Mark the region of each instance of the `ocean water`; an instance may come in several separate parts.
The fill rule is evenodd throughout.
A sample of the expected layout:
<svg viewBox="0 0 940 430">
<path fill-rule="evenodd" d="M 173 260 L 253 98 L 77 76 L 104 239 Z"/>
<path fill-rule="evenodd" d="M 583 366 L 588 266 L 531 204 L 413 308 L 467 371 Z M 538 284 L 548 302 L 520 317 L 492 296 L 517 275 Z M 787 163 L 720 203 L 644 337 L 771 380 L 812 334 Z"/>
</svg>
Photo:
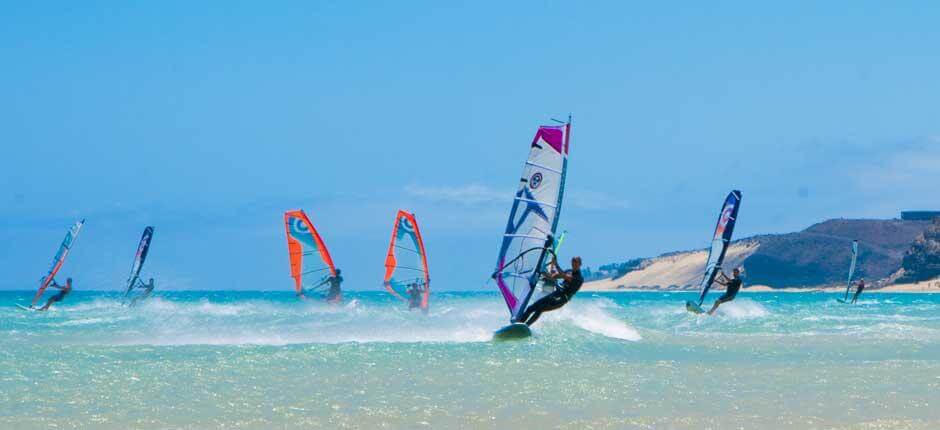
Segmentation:
<svg viewBox="0 0 940 430">
<path fill-rule="evenodd" d="M 335 307 L 315 302 L 297 302 L 289 292 L 166 292 L 135 308 L 122 307 L 115 293 L 76 292 L 48 313 L 25 312 L 12 305 L 29 301 L 29 292 L 0 292 L 0 429 L 424 429 L 940 429 L 940 294 L 866 294 L 855 307 L 835 302 L 836 294 L 743 293 L 714 317 L 694 316 L 683 310 L 692 293 L 581 293 L 565 309 L 543 316 L 530 340 L 510 342 L 491 342 L 491 333 L 506 323 L 506 308 L 496 293 L 436 293 L 429 316 L 407 310 L 384 292 L 346 293 L 348 304 Z"/>
</svg>

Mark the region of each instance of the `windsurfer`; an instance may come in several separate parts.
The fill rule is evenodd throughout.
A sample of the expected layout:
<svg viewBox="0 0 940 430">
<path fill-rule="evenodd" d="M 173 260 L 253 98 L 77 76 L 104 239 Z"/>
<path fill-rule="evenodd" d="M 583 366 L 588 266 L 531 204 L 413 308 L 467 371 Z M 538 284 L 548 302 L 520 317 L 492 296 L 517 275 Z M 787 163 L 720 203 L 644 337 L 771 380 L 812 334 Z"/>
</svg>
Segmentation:
<svg viewBox="0 0 940 430">
<path fill-rule="evenodd" d="M 137 302 L 146 298 L 151 294 L 155 286 L 153 278 L 150 278 L 148 283 L 144 283 L 138 278 L 135 283 L 134 288 L 139 288 L 144 290 L 144 292 L 138 295 L 131 300 L 129 306 L 134 306 Z"/>
<path fill-rule="evenodd" d="M 342 299 L 342 295 L 341 284 L 343 281 L 340 268 L 335 270 L 336 276 L 330 276 L 320 285 L 329 284 L 329 289 L 325 297 L 325 300 L 330 303 L 339 303 Z"/>
<path fill-rule="evenodd" d="M 54 303 L 62 301 L 72 290 L 72 278 L 67 278 L 65 286 L 61 286 L 56 283 L 54 278 L 49 286 L 61 290 L 56 294 L 49 298 L 45 305 L 37 310 L 44 311 L 48 310 L 50 306 Z"/>
<path fill-rule="evenodd" d="M 424 292 L 424 282 L 419 281 L 410 284 L 406 291 L 409 297 L 409 309 L 420 308 L 422 300 L 422 295 Z"/>
<path fill-rule="evenodd" d="M 856 303 L 858 298 L 865 288 L 865 282 L 864 278 L 861 278 L 856 285 L 857 285 L 857 289 L 852 298 L 851 303 L 854 304 Z"/>
<path fill-rule="evenodd" d="M 726 292 L 716 300 L 708 314 L 713 315 L 714 313 L 721 304 L 734 300 L 740 289 L 743 282 L 740 277 L 740 270 L 736 267 L 732 272 L 732 277 L 729 278 L 723 271 L 719 272 L 719 276 L 715 280 L 717 283 L 726 287 Z"/>
<path fill-rule="evenodd" d="M 543 277 L 549 281 L 561 279 L 563 282 L 560 288 L 540 299 L 528 307 L 523 314 L 521 321 L 530 326 L 536 322 L 543 312 L 555 310 L 560 308 L 570 301 L 572 297 L 576 294 L 583 284 L 583 278 L 580 270 L 582 262 L 581 258 L 576 256 L 571 259 L 571 271 L 566 271 L 554 270 L 554 272 Z M 551 265 L 557 270 L 557 262 L 552 261 Z"/>
</svg>

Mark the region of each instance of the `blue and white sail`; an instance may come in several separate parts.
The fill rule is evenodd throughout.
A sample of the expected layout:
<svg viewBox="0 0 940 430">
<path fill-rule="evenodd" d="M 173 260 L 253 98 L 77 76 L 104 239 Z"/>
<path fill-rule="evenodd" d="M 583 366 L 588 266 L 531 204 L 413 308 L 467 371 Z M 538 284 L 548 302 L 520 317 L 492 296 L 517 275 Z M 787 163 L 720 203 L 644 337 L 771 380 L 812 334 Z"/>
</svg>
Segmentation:
<svg viewBox="0 0 940 430">
<path fill-rule="evenodd" d="M 511 320 L 515 323 L 524 311 L 529 302 L 538 298 L 532 296 L 545 294 L 535 288 L 541 274 L 545 269 L 547 260 L 552 254 L 553 240 L 563 201 L 571 125 L 570 121 L 564 125 L 540 126 L 531 144 L 529 155 L 525 163 L 502 240 L 493 277 L 509 308 Z"/>
<path fill-rule="evenodd" d="M 852 254 L 851 261 L 848 273 L 847 281 L 847 285 L 844 300 L 847 301 L 852 285 L 852 281 L 856 267 L 857 258 L 858 254 L 858 240 L 853 240 L 852 247 Z"/>
<path fill-rule="evenodd" d="M 713 236 L 709 253 L 706 263 L 704 274 L 700 286 L 700 292 L 697 305 L 701 306 L 714 281 L 715 278 L 720 270 L 725 257 L 726 252 L 731 240 L 739 209 L 742 196 L 740 190 L 733 190 L 726 198 L 723 204 Z"/>
</svg>

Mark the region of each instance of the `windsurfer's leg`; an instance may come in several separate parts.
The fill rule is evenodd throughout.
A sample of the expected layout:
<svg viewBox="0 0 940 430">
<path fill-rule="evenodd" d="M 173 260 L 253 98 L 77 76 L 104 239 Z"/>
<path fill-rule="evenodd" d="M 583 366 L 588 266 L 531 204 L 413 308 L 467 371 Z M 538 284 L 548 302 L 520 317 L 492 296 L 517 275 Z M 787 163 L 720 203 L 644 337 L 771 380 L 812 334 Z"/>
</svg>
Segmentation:
<svg viewBox="0 0 940 430">
<path fill-rule="evenodd" d="M 720 305 L 726 302 L 733 300 L 733 297 L 722 296 L 717 299 L 713 305 L 713 306 L 708 312 L 709 315 L 713 315 L 714 313 Z"/>
<path fill-rule="evenodd" d="M 555 310 L 561 308 L 567 302 L 567 298 L 560 294 L 555 294 L 553 293 L 537 301 L 527 309 L 521 320 L 528 325 L 532 325 L 541 315 L 544 312 Z M 527 318 L 528 315 L 532 315 L 531 318 Z"/>
</svg>

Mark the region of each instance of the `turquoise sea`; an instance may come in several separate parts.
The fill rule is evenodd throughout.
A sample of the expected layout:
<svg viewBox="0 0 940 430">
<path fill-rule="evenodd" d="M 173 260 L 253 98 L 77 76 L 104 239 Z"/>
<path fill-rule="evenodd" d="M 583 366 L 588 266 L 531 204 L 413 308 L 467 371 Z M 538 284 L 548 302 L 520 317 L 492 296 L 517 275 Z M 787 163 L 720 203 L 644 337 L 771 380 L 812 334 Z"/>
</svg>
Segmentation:
<svg viewBox="0 0 940 430">
<path fill-rule="evenodd" d="M 743 293 L 714 318 L 690 315 L 683 307 L 693 293 L 580 293 L 566 309 L 543 316 L 530 340 L 494 343 L 490 334 L 506 323 L 507 312 L 497 293 L 434 293 L 430 315 L 410 312 L 384 292 L 346 293 L 347 305 L 334 307 L 315 302 L 298 302 L 287 292 L 163 292 L 136 308 L 122 307 L 116 293 L 78 291 L 48 313 L 23 312 L 12 305 L 29 301 L 30 292 L 0 292 L 0 429 L 544 429 L 940 429 L 940 294 L 866 294 L 856 307 L 839 304 L 834 293 Z"/>
</svg>

